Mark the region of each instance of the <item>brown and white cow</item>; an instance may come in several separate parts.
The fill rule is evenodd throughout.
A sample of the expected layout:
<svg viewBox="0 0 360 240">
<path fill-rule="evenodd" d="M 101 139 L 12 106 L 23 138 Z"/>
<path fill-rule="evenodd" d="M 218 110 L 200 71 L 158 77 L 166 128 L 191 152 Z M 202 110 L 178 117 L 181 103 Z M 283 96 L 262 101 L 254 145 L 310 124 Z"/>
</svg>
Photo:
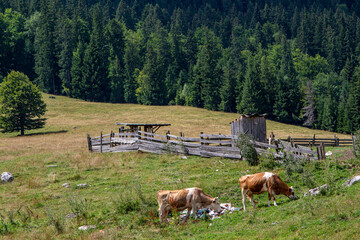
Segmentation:
<svg viewBox="0 0 360 240">
<path fill-rule="evenodd" d="M 159 190 L 157 193 L 157 199 L 159 206 L 159 212 L 160 222 L 162 222 L 167 216 L 170 210 L 181 211 L 187 209 L 187 214 L 185 218 L 182 222 L 183 223 L 189 218 L 191 209 L 195 214 L 199 209 L 206 208 L 210 208 L 218 212 L 222 212 L 218 197 L 214 198 L 207 194 L 200 188 L 192 187 L 194 188 L 189 188 L 177 190 Z"/>
<path fill-rule="evenodd" d="M 260 194 L 268 191 L 268 205 L 270 208 L 270 200 L 273 199 L 274 201 L 274 205 L 277 206 L 276 200 L 275 199 L 275 195 L 283 194 L 293 200 L 295 197 L 294 191 L 292 187 L 288 187 L 288 185 L 282 181 L 278 175 L 273 173 L 267 172 L 264 172 L 251 175 L 247 175 L 240 177 L 239 181 L 242 192 L 243 209 L 246 210 L 246 205 L 245 207 L 246 199 L 246 195 L 255 208 L 256 206 L 252 196 L 255 194 Z"/>
</svg>

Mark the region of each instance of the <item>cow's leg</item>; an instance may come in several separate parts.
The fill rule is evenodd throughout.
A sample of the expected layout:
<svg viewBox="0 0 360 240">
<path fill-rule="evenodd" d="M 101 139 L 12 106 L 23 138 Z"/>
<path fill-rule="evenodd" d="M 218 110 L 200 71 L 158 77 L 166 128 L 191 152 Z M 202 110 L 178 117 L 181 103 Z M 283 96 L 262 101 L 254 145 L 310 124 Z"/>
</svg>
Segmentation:
<svg viewBox="0 0 360 240">
<path fill-rule="evenodd" d="M 182 224 L 186 222 L 190 215 L 191 209 L 192 208 L 188 208 L 187 211 L 188 209 L 187 214 L 183 220 L 182 220 L 180 224 Z"/>
<path fill-rule="evenodd" d="M 169 212 L 169 206 L 166 204 L 164 203 L 163 202 L 159 208 L 159 214 L 160 222 L 162 223 L 165 218 L 166 221 L 167 223 L 167 219 L 166 218 Z"/>
<path fill-rule="evenodd" d="M 270 192 L 268 192 L 268 207 L 272 206 L 271 205 L 271 203 L 270 202 L 272 197 Z"/>
<path fill-rule="evenodd" d="M 271 191 L 274 203 L 274 206 L 278 206 L 276 202 L 275 195 L 274 191 Z"/>
<path fill-rule="evenodd" d="M 253 199 L 253 194 L 250 192 L 247 193 L 249 199 L 252 204 L 255 209 L 256 207 L 256 205 L 254 200 Z"/>
<path fill-rule="evenodd" d="M 242 189 L 242 196 L 243 208 L 245 212 L 246 210 L 246 196 L 247 198 L 246 190 L 244 189 Z"/>
</svg>

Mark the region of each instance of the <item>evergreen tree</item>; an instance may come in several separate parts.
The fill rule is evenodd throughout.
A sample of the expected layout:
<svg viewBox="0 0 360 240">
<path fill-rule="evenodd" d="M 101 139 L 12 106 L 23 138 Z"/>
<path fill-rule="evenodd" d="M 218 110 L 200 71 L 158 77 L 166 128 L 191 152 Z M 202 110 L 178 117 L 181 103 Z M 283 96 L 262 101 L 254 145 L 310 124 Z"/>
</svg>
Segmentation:
<svg viewBox="0 0 360 240">
<path fill-rule="evenodd" d="M 138 76 L 138 80 L 139 88 L 138 93 L 140 102 L 146 105 L 162 105 L 166 104 L 166 88 L 164 82 L 164 78 L 162 77 L 163 73 L 160 65 L 158 55 L 151 44 L 148 44 L 145 63 L 144 68 L 141 75 L 141 80 Z"/>
<path fill-rule="evenodd" d="M 265 101 L 264 97 L 263 92 L 262 86 L 260 82 L 260 77 L 259 71 L 256 65 L 255 66 L 255 61 L 253 57 L 249 57 L 247 66 L 247 70 L 245 76 L 245 80 L 243 88 L 242 96 L 240 104 L 238 106 L 238 112 L 246 114 L 249 113 L 263 113 L 263 109 Z"/>
<path fill-rule="evenodd" d="M 108 50 L 106 46 L 106 40 L 104 36 L 104 27 L 103 20 L 99 4 L 93 9 L 93 27 L 91 35 L 90 42 L 87 46 L 85 52 L 84 57 L 83 80 L 82 78 L 84 99 L 92 101 L 100 101 L 105 102 L 109 100 L 110 94 L 110 84 L 108 78 Z"/>
<path fill-rule="evenodd" d="M 360 129 L 360 66 L 359 66 L 355 68 L 355 69 L 351 84 L 349 100 L 348 99 L 349 109 L 349 118 L 350 132 L 354 132 Z"/>
<path fill-rule="evenodd" d="M 80 40 L 79 40 L 76 51 L 73 53 L 71 71 L 71 96 L 77 98 L 85 98 L 84 91 L 83 77 L 83 73 L 84 69 L 83 68 L 84 58 L 86 46 L 84 46 L 84 43 Z"/>
<path fill-rule="evenodd" d="M 124 56 L 125 48 L 125 44 L 124 31 L 123 26 L 116 20 L 114 19 L 109 22 L 107 30 L 107 40 L 110 46 L 110 55 L 109 76 L 111 93 L 110 96 L 110 101 L 120 103 L 125 101 L 124 94 L 125 72 Z"/>
<path fill-rule="evenodd" d="M 41 93 L 35 85 L 31 83 L 27 76 L 20 72 L 12 71 L 7 76 L 1 84 L 0 87 L 0 127 L 3 132 L 13 132 L 20 131 L 20 135 L 24 135 L 26 129 L 27 130 L 42 128 L 45 124 L 45 119 L 40 117 L 45 114 L 46 108 L 46 104 L 43 102 Z"/>
<path fill-rule="evenodd" d="M 56 11 L 55 13 L 56 0 L 51 0 L 50 2 L 42 0 L 41 5 L 41 12 L 39 26 L 36 31 L 35 42 L 35 71 L 37 75 L 36 82 L 40 87 L 43 91 L 48 92 L 54 94 L 61 94 L 61 83 L 58 77 L 58 72 L 59 68 L 57 64 L 58 63 L 57 56 L 54 33 L 55 31 L 55 21 Z"/>
<path fill-rule="evenodd" d="M 124 94 L 125 102 L 130 103 L 137 103 L 136 90 L 138 87 L 134 74 L 135 70 L 141 68 L 143 62 L 143 58 L 141 57 L 143 41 L 140 35 L 130 30 L 128 30 L 126 35 L 124 59 L 125 65 L 125 75 Z"/>
<path fill-rule="evenodd" d="M 293 63 L 292 56 L 289 44 L 284 35 L 282 38 L 282 54 L 281 65 L 280 70 L 277 77 L 276 92 L 275 99 L 274 108 L 273 112 L 276 119 L 283 122 L 289 123 L 293 123 L 297 122 L 299 114 L 300 100 L 300 94 L 299 83 L 296 77 L 296 74 Z"/>
<path fill-rule="evenodd" d="M 232 112 L 236 112 L 236 70 L 235 61 L 231 58 L 227 59 L 225 59 L 225 66 L 223 66 L 223 74 L 222 85 L 220 89 L 221 102 L 219 108 L 221 111 Z"/>
<path fill-rule="evenodd" d="M 217 110 L 221 100 L 219 96 L 220 74 L 220 70 L 218 67 L 218 62 L 221 56 L 221 50 L 218 37 L 217 39 L 214 34 L 211 30 L 207 29 L 199 29 L 198 31 L 200 43 L 199 50 L 197 57 L 197 61 L 194 67 L 194 76 L 195 82 L 197 86 L 193 91 L 197 91 L 200 84 L 201 96 L 201 101 L 200 105 L 203 105 L 206 109 L 213 110 Z M 193 93 L 196 95 L 199 93 Z"/>
</svg>

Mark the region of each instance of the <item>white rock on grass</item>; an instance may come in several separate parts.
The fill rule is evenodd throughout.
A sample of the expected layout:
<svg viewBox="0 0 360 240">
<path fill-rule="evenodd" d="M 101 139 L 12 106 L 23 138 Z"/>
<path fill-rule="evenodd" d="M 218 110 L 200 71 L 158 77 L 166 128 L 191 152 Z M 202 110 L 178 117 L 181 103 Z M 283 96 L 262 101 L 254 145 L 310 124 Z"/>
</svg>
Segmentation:
<svg viewBox="0 0 360 240">
<path fill-rule="evenodd" d="M 349 187 L 356 183 L 360 181 L 360 175 L 358 176 L 356 176 L 351 179 L 346 181 L 344 184 L 345 186 Z"/>
<path fill-rule="evenodd" d="M 69 183 L 65 183 L 61 185 L 64 187 L 69 188 L 70 186 L 70 184 Z"/>
<path fill-rule="evenodd" d="M 1 175 L 1 180 L 4 182 L 12 182 L 14 179 L 13 175 L 11 173 L 7 172 L 3 172 Z"/>
<path fill-rule="evenodd" d="M 310 189 L 309 192 L 304 194 L 304 196 L 310 195 L 311 196 L 318 195 L 321 191 L 321 189 L 327 189 L 328 185 L 327 187 L 327 184 L 325 184 L 319 187 L 313 188 L 315 189 Z"/>
<path fill-rule="evenodd" d="M 97 227 L 94 225 L 83 225 L 85 226 L 81 226 L 77 229 L 81 230 L 85 230 L 84 231 L 92 229 L 95 229 Z"/>
<path fill-rule="evenodd" d="M 90 187 L 92 186 L 86 183 L 80 183 L 82 184 L 77 184 L 77 187 L 81 188 L 85 188 Z"/>
</svg>

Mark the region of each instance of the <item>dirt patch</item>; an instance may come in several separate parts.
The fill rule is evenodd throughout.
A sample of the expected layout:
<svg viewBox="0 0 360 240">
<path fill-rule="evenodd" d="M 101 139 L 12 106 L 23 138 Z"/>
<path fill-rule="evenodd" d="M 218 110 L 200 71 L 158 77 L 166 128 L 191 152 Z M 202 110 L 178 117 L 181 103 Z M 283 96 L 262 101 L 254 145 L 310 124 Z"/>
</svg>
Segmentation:
<svg viewBox="0 0 360 240">
<path fill-rule="evenodd" d="M 341 153 L 341 154 L 338 159 L 338 160 L 342 161 L 352 159 L 356 157 L 354 155 L 352 149 L 349 149 L 345 151 Z"/>
</svg>

